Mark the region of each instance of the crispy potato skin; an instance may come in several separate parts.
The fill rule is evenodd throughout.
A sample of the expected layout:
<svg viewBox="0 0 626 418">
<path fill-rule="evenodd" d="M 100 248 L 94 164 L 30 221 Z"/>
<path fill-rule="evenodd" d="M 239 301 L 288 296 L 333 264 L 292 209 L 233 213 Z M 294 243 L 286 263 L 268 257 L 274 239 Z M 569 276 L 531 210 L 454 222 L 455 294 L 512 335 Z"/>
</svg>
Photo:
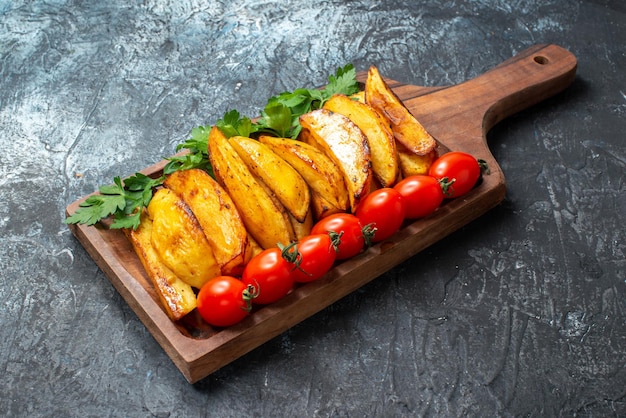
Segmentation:
<svg viewBox="0 0 626 418">
<path fill-rule="evenodd" d="M 207 281 L 221 274 L 219 266 L 214 257 L 213 252 L 199 223 L 189 207 L 173 191 L 164 188 L 156 191 L 147 209 L 148 214 L 152 222 L 152 229 L 151 242 L 164 264 L 178 277 L 193 287 L 200 288 Z"/>
<path fill-rule="evenodd" d="M 252 174 L 263 181 L 280 202 L 298 222 L 304 222 L 309 212 L 310 200 L 310 193 L 308 185 L 299 173 L 281 157 L 272 151 L 270 147 L 254 139 L 237 136 L 230 138 L 230 143 L 245 163 Z"/>
<path fill-rule="evenodd" d="M 406 150 L 402 145 L 398 145 L 398 155 L 402 177 L 406 178 L 412 175 L 422 175 L 427 174 L 431 164 L 437 158 L 438 154 L 436 149 L 424 155 L 418 155 Z"/>
<path fill-rule="evenodd" d="M 335 213 L 348 212 L 350 208 L 340 208 L 334 205 L 330 202 L 323 196 L 315 191 L 312 191 L 311 207 L 315 219 L 319 220 L 325 217 Z"/>
<path fill-rule="evenodd" d="M 290 241 L 296 240 L 296 234 L 294 230 L 294 221 L 297 222 L 293 216 L 289 212 L 282 204 L 278 198 L 268 186 L 265 182 L 258 178 L 256 179 L 260 187 L 265 190 L 266 194 L 272 201 L 275 206 L 284 216 L 288 223 L 287 227 L 290 237 Z"/>
<path fill-rule="evenodd" d="M 241 217 L 228 193 L 205 171 L 198 169 L 175 171 L 167 177 L 164 183 L 165 187 L 175 192 L 191 209 L 198 221 L 207 239 L 223 275 L 236 275 L 240 274 L 251 256 L 248 239 L 248 235 Z"/>
<path fill-rule="evenodd" d="M 293 228 L 294 232 L 294 241 L 300 240 L 309 234 L 313 226 L 314 222 L 313 211 L 309 210 L 305 219 L 301 222 L 296 219 L 290 215 L 289 218 Z"/>
<path fill-rule="evenodd" d="M 391 124 L 392 131 L 397 142 L 402 144 L 409 152 L 419 155 L 426 155 L 435 149 L 436 145 L 436 141 L 426 130 L 423 126 L 408 110 L 383 79 L 375 66 L 371 66 L 368 71 L 368 74 L 365 85 L 365 101 L 389 120 Z"/>
<path fill-rule="evenodd" d="M 348 118 L 340 114 L 331 112 L 326 109 L 318 109 L 300 116 L 300 122 L 302 126 L 301 140 L 321 150 L 341 169 L 347 189 L 351 211 L 355 210 L 360 200 L 369 193 L 372 181 L 371 155 L 367 139 L 361 130 Z"/>
<path fill-rule="evenodd" d="M 141 222 L 139 226 L 136 230 L 128 229 L 124 230 L 147 274 L 167 315 L 174 321 L 179 320 L 194 309 L 196 306 L 196 297 L 191 286 L 180 279 L 163 263 L 151 243 L 152 231 L 152 220 L 144 213 L 141 217 Z"/>
<path fill-rule="evenodd" d="M 380 113 L 375 110 L 368 104 L 352 99 L 348 96 L 337 94 L 332 97 L 325 103 L 324 108 L 331 111 L 345 116 L 357 125 L 361 130 L 367 139 L 371 154 L 372 169 L 375 177 L 378 183 L 381 187 L 391 187 L 395 184 L 399 177 L 400 173 L 394 136 L 388 120 L 382 117 Z"/>
<path fill-rule="evenodd" d="M 248 235 L 248 238 L 250 245 L 251 258 L 259 254 L 264 250 L 256 241 L 251 235 Z"/>
<path fill-rule="evenodd" d="M 321 151 L 314 147 L 301 141 L 285 138 L 280 138 L 268 136 L 260 136 L 259 141 L 265 144 L 294 168 L 304 179 L 311 189 L 311 202 L 313 206 L 314 194 L 322 196 L 332 207 L 342 211 L 349 211 L 349 203 L 347 191 L 342 173 L 335 163 Z"/>
<path fill-rule="evenodd" d="M 263 249 L 274 247 L 279 243 L 287 244 L 294 234 L 285 209 L 277 205 L 274 199 L 269 196 L 265 188 L 259 183 L 232 146 L 229 141 L 215 125 L 209 133 L 209 150 L 210 160 L 217 180 L 220 184 L 230 195 L 240 214 L 248 232 Z"/>
</svg>

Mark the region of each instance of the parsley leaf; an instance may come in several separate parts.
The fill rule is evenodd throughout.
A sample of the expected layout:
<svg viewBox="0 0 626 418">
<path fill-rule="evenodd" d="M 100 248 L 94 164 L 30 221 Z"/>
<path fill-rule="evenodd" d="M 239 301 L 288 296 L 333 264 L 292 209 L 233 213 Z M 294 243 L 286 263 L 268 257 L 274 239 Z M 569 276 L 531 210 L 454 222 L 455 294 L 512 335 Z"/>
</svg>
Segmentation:
<svg viewBox="0 0 626 418">
<path fill-rule="evenodd" d="M 241 136 L 248 137 L 256 131 L 256 127 L 248 117 L 242 117 L 237 110 L 232 110 L 224 114 L 223 118 L 217 121 L 216 125 L 228 139 L 233 136 Z"/>
<path fill-rule="evenodd" d="M 188 153 L 168 158 L 168 162 L 164 168 L 164 174 L 170 174 L 175 171 L 197 168 L 203 169 L 213 175 L 213 171 L 208 156 L 208 138 L 211 127 L 205 126 L 199 126 L 191 130 L 190 138 L 183 143 L 177 146 L 176 151 L 188 150 Z"/>
<path fill-rule="evenodd" d="M 292 110 L 287 105 L 275 100 L 269 102 L 261 113 L 261 117 L 257 123 L 256 123 L 258 131 L 272 134 L 275 136 L 282 137 L 291 136 L 292 118 Z"/>
<path fill-rule="evenodd" d="M 105 218 L 114 215 L 114 220 L 110 227 L 111 229 L 128 228 L 136 229 L 139 225 L 141 212 L 148 204 L 152 197 L 152 190 L 163 183 L 165 176 L 154 179 L 141 173 L 137 173 L 125 179 L 123 183 L 119 176 L 114 178 L 114 184 L 99 187 L 99 194 L 94 194 L 81 203 L 76 211 L 63 221 L 67 224 L 82 224 L 93 225 Z"/>
<path fill-rule="evenodd" d="M 329 76 L 329 82 L 327 86 L 324 90 L 324 95 L 326 101 L 335 94 L 341 94 L 350 95 L 358 92 L 359 90 L 358 82 L 356 80 L 356 71 L 351 63 L 345 66 L 345 67 L 337 69 L 335 76 Z"/>
<path fill-rule="evenodd" d="M 284 92 L 270 98 L 256 123 L 252 123 L 248 117 L 242 117 L 234 110 L 229 112 L 216 124 L 226 137 L 231 137 L 236 135 L 247 136 L 256 132 L 261 132 L 280 137 L 288 137 L 296 139 L 301 130 L 299 117 L 308 112 L 321 108 L 327 100 L 335 94 L 352 95 L 360 90 L 356 78 L 356 72 L 352 63 L 338 69 L 335 74 L 328 77 L 328 84 L 322 89 L 312 89 L 300 88 L 290 92 Z"/>
</svg>

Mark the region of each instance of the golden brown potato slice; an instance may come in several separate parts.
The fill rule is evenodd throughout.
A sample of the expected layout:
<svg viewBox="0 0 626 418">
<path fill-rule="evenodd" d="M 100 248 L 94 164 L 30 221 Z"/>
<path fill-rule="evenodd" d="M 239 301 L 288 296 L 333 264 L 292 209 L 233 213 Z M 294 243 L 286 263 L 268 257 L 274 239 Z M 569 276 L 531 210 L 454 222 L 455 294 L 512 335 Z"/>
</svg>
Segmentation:
<svg viewBox="0 0 626 418">
<path fill-rule="evenodd" d="M 239 136 L 230 137 L 230 143 L 245 163 L 253 175 L 262 180 L 293 217 L 299 222 L 304 222 L 309 211 L 310 199 L 309 187 L 300 174 L 282 158 L 273 152 L 271 148 L 256 140 Z"/>
<path fill-rule="evenodd" d="M 347 117 L 359 127 L 367 139 L 371 154 L 372 169 L 375 177 L 381 187 L 392 187 L 398 179 L 400 173 L 394 136 L 388 120 L 384 119 L 379 112 L 375 110 L 369 105 L 352 99 L 348 96 L 337 94 L 332 97 L 324 104 L 324 108 Z"/>
<path fill-rule="evenodd" d="M 180 279 L 163 263 L 151 243 L 152 229 L 152 222 L 146 214 L 142 214 L 140 224 L 137 229 L 126 229 L 124 230 L 145 270 L 167 315 L 174 321 L 179 320 L 194 309 L 196 306 L 196 297 L 191 286 Z"/>
<path fill-rule="evenodd" d="M 375 66 L 371 66 L 369 70 L 365 86 L 365 98 L 366 102 L 383 115 L 390 121 L 392 130 L 396 141 L 400 143 L 409 151 L 418 155 L 425 155 L 431 152 L 436 146 L 436 141 L 426 130 L 423 126 L 408 110 L 383 79 L 380 75 L 378 70 Z"/>
<path fill-rule="evenodd" d="M 296 240 L 297 238 L 294 228 L 294 223 L 298 222 L 289 212 L 283 205 L 271 189 L 259 178 L 255 177 L 260 187 L 264 189 L 266 193 L 273 202 L 276 207 L 282 212 L 289 223 L 289 227 L 290 241 Z"/>
<path fill-rule="evenodd" d="M 205 171 L 198 169 L 176 171 L 169 175 L 164 182 L 165 187 L 175 192 L 191 209 L 198 221 L 212 249 L 215 258 L 223 275 L 240 275 L 245 265 L 251 257 L 249 249 L 248 235 L 240 215 L 228 193 Z"/>
<path fill-rule="evenodd" d="M 436 158 L 438 154 L 436 148 L 427 154 L 423 155 L 418 155 L 410 152 L 400 144 L 398 144 L 398 156 L 400 164 L 402 176 L 406 178 L 412 175 L 422 175 L 427 174 L 431 164 Z"/>
<path fill-rule="evenodd" d="M 248 239 L 250 244 L 249 248 L 250 246 L 251 257 L 253 257 L 259 254 L 264 250 L 253 237 L 249 234 L 248 235 Z"/>
<path fill-rule="evenodd" d="M 335 213 L 346 212 L 349 210 L 345 208 L 339 208 L 335 206 L 330 202 L 323 196 L 315 191 L 312 191 L 311 196 L 311 206 L 314 218 L 318 220 Z"/>
<path fill-rule="evenodd" d="M 172 191 L 168 189 L 159 189 L 154 194 L 147 208 L 148 215 L 152 221 L 151 243 L 165 265 L 178 277 L 193 287 L 199 288 L 210 279 L 220 275 L 220 268 L 214 257 L 212 249 L 199 223 L 189 207 Z"/>
<path fill-rule="evenodd" d="M 292 216 L 289 217 L 291 223 L 294 231 L 294 240 L 299 240 L 303 238 L 309 234 L 313 226 L 314 220 L 313 215 L 313 211 L 309 210 L 303 222 L 299 221 Z"/>
<path fill-rule="evenodd" d="M 285 244 L 289 243 L 293 234 L 293 230 L 284 207 L 279 207 L 259 183 L 230 143 L 220 130 L 214 126 L 209 135 L 209 150 L 210 160 L 217 180 L 225 189 L 231 197 L 240 214 L 248 232 L 259 244 L 264 249 L 275 247 L 279 243 Z"/>
<path fill-rule="evenodd" d="M 325 198 L 333 207 L 338 208 L 342 211 L 349 211 L 349 203 L 347 191 L 342 173 L 337 165 L 322 152 L 316 148 L 303 142 L 287 138 L 279 138 L 268 136 L 262 136 L 258 139 L 270 148 L 299 172 L 309 186 L 312 193 L 315 192 Z"/>
<path fill-rule="evenodd" d="M 351 211 L 355 210 L 360 200 L 369 193 L 372 180 L 371 155 L 367 139 L 361 130 L 348 118 L 340 114 L 331 112 L 325 109 L 318 109 L 299 116 L 302 127 L 301 139 L 324 152 L 341 169 L 348 192 Z"/>
</svg>

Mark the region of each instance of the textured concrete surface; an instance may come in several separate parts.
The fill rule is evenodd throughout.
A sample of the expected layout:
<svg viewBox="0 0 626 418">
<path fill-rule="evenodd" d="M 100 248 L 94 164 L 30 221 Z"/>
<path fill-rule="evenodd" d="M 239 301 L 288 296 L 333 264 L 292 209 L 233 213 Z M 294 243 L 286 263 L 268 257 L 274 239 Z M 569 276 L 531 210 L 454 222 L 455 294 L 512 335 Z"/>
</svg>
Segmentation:
<svg viewBox="0 0 626 418">
<path fill-rule="evenodd" d="M 325 1 L 120 1 L 0 1 L 0 416 L 147 416 L 166 417 L 225 416 L 603 416 L 626 416 L 626 311 L 625 210 L 626 53 L 626 8 L 621 0 Z M 361 71 L 375 63 L 385 75 L 408 83 L 432 86 L 454 84 L 476 76 L 535 43 L 555 43 L 568 49 L 579 58 L 578 78 L 565 93 L 501 122 L 489 135 L 491 147 L 509 182 L 506 201 L 487 215 L 392 270 L 365 287 L 195 385 L 190 386 L 63 223 L 65 206 L 119 175 L 126 176 L 171 154 L 194 126 L 213 122 L 232 107 L 253 117 L 272 94 L 302 86 L 319 86 L 334 69 L 351 61 Z"/>
</svg>

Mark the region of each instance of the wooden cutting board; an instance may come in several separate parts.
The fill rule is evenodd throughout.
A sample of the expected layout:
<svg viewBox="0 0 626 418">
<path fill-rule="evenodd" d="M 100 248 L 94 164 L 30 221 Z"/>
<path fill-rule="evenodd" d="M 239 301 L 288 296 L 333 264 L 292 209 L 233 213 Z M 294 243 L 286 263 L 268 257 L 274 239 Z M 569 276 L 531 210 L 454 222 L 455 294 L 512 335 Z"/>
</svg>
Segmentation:
<svg viewBox="0 0 626 418">
<path fill-rule="evenodd" d="M 433 215 L 406 225 L 390 239 L 378 244 L 356 257 L 339 264 L 320 280 L 299 287 L 279 302 L 259 309 L 238 325 L 223 330 L 214 329 L 200 321 L 197 314 L 191 314 L 179 323 L 172 322 L 163 311 L 151 284 L 125 235 L 120 230 L 109 230 L 106 225 L 93 226 L 73 225 L 69 228 L 190 383 L 194 383 L 316 313 L 483 214 L 504 200 L 506 187 L 504 175 L 488 148 L 485 135 L 496 123 L 513 114 L 552 96 L 569 86 L 575 78 L 577 61 L 571 53 L 556 45 L 537 45 L 526 50 L 482 75 L 458 85 L 446 87 L 423 87 L 387 80 L 397 95 L 439 142 L 442 150 L 464 151 L 488 162 L 491 171 L 475 189 L 463 198 L 448 201 Z M 165 160 L 143 170 L 144 174 L 160 176 Z M 74 213 L 84 197 L 66 207 L 66 214 Z M 363 82 L 366 75 L 362 72 L 358 78 Z"/>
</svg>

